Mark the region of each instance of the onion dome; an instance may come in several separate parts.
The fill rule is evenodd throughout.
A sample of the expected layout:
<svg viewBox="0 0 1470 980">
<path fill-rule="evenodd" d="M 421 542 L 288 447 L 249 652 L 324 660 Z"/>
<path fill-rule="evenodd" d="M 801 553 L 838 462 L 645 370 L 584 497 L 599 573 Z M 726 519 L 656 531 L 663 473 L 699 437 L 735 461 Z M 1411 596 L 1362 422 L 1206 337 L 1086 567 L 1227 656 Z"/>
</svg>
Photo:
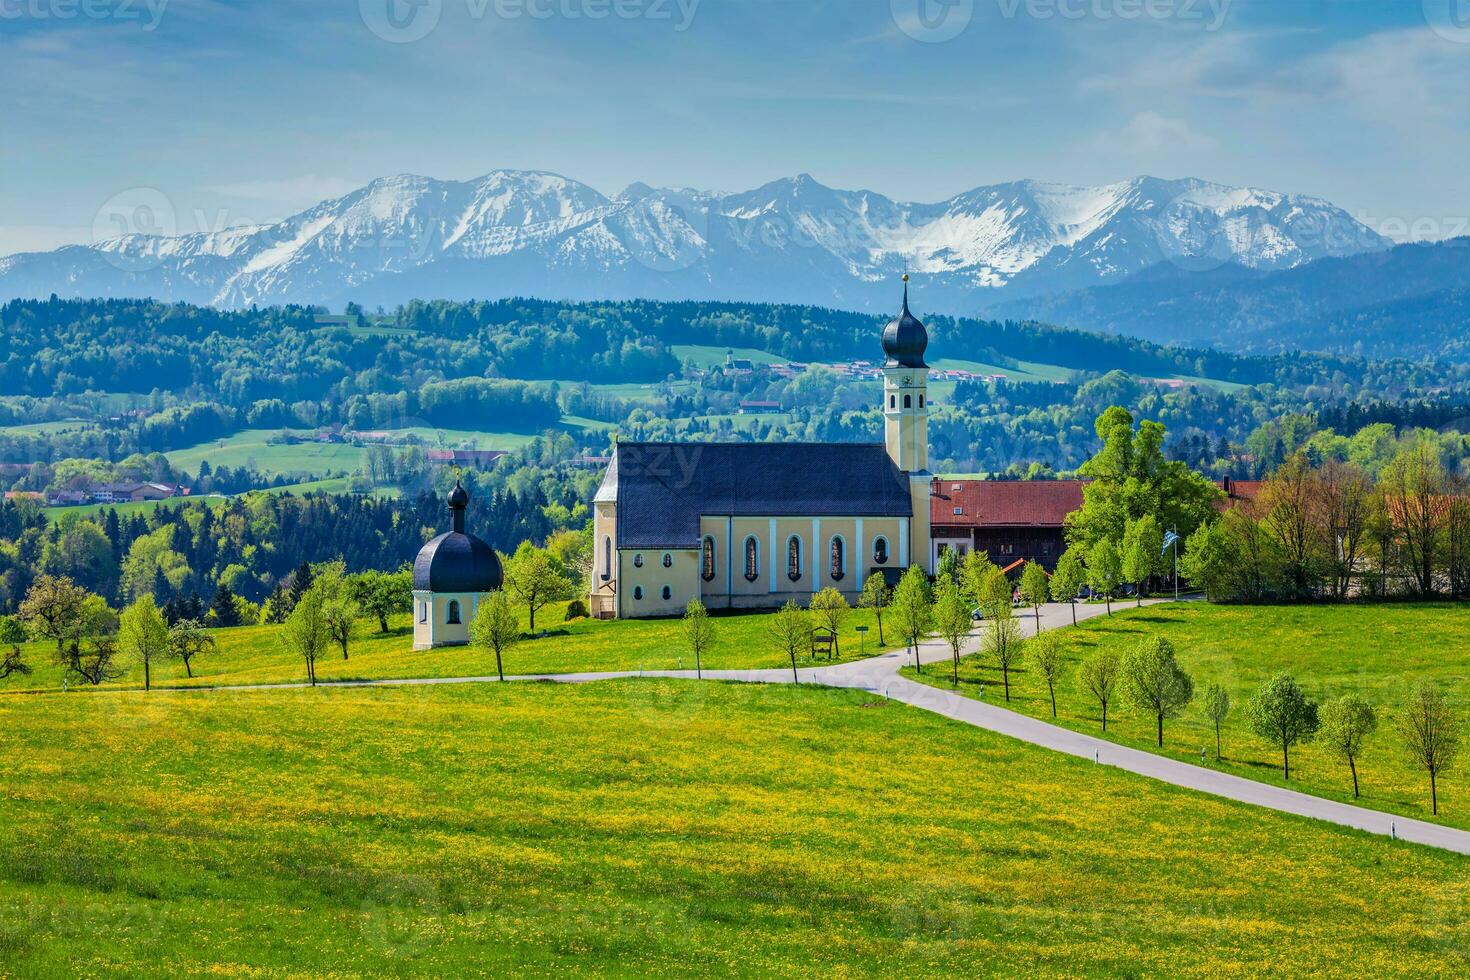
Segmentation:
<svg viewBox="0 0 1470 980">
<path fill-rule="evenodd" d="M 502 586 L 503 578 L 500 560 L 493 548 L 483 540 L 465 532 L 465 512 L 471 497 L 458 480 L 448 499 L 452 520 L 452 531 L 428 542 L 418 554 L 413 567 L 413 590 L 440 593 L 483 593 L 497 590 Z"/>
<path fill-rule="evenodd" d="M 908 300 L 908 276 L 904 275 L 903 307 L 899 316 L 888 323 L 883 332 L 882 344 L 887 357 L 886 367 L 927 368 L 924 357 L 928 342 L 927 331 L 923 323 L 910 312 Z"/>
</svg>

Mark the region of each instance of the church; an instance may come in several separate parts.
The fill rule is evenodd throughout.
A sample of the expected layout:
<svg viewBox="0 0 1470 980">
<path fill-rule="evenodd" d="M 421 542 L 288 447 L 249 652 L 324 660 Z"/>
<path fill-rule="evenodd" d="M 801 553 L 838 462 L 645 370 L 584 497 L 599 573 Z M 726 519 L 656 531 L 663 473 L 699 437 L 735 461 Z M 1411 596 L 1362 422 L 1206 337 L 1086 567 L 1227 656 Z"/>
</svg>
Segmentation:
<svg viewBox="0 0 1470 980">
<path fill-rule="evenodd" d="M 928 471 L 927 330 L 910 311 L 906 275 L 902 312 L 883 329 L 885 442 L 881 444 L 619 443 L 594 501 L 595 559 L 588 611 L 603 619 L 677 616 L 696 597 L 709 609 L 774 608 L 793 598 L 804 604 L 826 587 L 836 588 L 855 604 L 868 577 L 879 574 L 892 584 L 915 563 L 932 573 L 934 561 L 930 522 L 932 476 Z"/>
</svg>

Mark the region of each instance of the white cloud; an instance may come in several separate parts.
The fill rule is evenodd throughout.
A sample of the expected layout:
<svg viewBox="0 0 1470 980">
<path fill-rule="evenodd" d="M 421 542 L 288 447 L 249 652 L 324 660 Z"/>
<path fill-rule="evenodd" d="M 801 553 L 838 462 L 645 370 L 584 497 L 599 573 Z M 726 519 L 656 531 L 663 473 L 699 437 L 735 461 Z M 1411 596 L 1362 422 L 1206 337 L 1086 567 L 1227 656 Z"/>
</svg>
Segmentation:
<svg viewBox="0 0 1470 980">
<path fill-rule="evenodd" d="M 1183 120 L 1166 116 L 1151 110 L 1137 113 L 1128 124 L 1116 133 L 1108 134 L 1106 138 L 1120 149 L 1153 154 L 1169 151 L 1196 151 L 1213 149 L 1218 145 L 1213 138 L 1196 130 Z"/>
</svg>

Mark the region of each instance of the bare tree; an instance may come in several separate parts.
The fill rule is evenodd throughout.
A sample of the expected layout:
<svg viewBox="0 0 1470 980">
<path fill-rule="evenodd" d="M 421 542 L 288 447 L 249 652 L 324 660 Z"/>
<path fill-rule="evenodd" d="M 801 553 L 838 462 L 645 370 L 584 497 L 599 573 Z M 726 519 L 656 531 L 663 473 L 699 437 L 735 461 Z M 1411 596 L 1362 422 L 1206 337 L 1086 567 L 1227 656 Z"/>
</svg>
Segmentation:
<svg viewBox="0 0 1470 980">
<path fill-rule="evenodd" d="M 1304 454 L 1296 453 L 1285 461 L 1267 481 L 1261 494 L 1262 524 L 1277 546 L 1287 579 L 1298 599 L 1307 596 L 1316 577 L 1317 546 L 1320 539 L 1315 521 L 1317 509 L 1317 482 Z"/>
<path fill-rule="evenodd" d="M 1435 592 L 1436 559 L 1446 514 L 1447 492 L 1447 477 L 1436 448 L 1426 440 L 1420 439 L 1400 451 L 1382 472 L 1382 484 L 1389 518 L 1402 544 L 1405 561 L 1408 565 L 1416 591 L 1424 596 Z"/>
<path fill-rule="evenodd" d="M 1211 683 L 1206 690 L 1203 703 L 1206 715 L 1213 725 L 1216 743 L 1216 760 L 1222 757 L 1221 745 L 1223 724 L 1228 717 L 1232 706 L 1230 695 L 1224 687 L 1217 683 Z"/>
<path fill-rule="evenodd" d="M 1410 691 L 1405 700 L 1399 722 L 1399 730 L 1405 746 L 1416 763 L 1428 771 L 1431 787 L 1432 812 L 1437 815 L 1437 778 L 1451 769 L 1458 755 L 1461 739 L 1460 723 L 1436 686 L 1426 681 L 1420 681 Z"/>
<path fill-rule="evenodd" d="M 1322 538 L 1321 549 L 1327 555 L 1332 597 L 1340 601 L 1347 598 L 1368 537 L 1368 531 L 1373 508 L 1373 487 L 1367 474 L 1356 465 L 1329 460 L 1318 470 L 1315 491 L 1315 522 L 1318 535 Z"/>
</svg>

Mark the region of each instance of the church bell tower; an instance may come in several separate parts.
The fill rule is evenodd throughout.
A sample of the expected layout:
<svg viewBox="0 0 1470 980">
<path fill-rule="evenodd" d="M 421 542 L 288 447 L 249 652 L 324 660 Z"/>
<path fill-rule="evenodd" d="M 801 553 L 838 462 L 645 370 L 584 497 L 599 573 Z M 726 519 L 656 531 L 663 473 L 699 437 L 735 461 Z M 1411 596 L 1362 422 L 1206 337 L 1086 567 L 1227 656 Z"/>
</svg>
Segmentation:
<svg viewBox="0 0 1470 980">
<path fill-rule="evenodd" d="M 904 275 L 904 299 L 901 313 L 884 328 L 882 342 L 886 358 L 883 370 L 884 386 L 885 441 L 889 457 L 906 478 L 913 507 L 911 524 L 908 535 L 909 554 L 900 557 L 905 565 L 917 564 L 932 574 L 934 562 L 931 552 L 931 476 L 928 469 L 928 402 L 927 391 L 928 367 L 924 359 L 928 343 L 927 328 L 909 311 L 908 276 Z"/>
<path fill-rule="evenodd" d="M 887 358 L 883 369 L 884 383 L 885 439 L 889 455 L 900 470 L 910 473 L 928 473 L 927 419 L 928 415 L 927 383 L 928 368 L 924 360 L 928 339 L 925 325 L 910 313 L 908 298 L 908 276 L 904 275 L 903 312 L 884 328 L 882 343 Z"/>
</svg>

